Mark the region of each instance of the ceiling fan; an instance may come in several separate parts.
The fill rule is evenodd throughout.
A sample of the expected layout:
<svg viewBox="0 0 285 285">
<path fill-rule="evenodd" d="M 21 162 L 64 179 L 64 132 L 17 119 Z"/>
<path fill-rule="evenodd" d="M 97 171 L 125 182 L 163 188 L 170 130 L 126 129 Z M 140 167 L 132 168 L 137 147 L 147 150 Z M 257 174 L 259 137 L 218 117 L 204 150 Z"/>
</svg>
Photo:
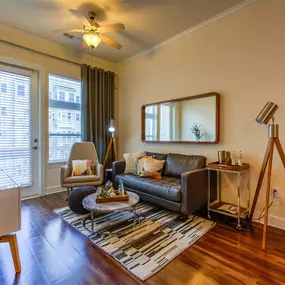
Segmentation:
<svg viewBox="0 0 285 285">
<path fill-rule="evenodd" d="M 112 24 L 100 24 L 95 21 L 96 17 L 96 13 L 91 11 L 88 14 L 89 19 L 82 14 L 78 11 L 69 8 L 69 12 L 79 19 L 83 24 L 83 29 L 69 29 L 53 30 L 53 32 L 58 33 L 79 34 L 83 34 L 83 39 L 86 44 L 91 48 L 91 50 L 98 46 L 102 42 L 118 49 L 122 49 L 122 45 L 110 38 L 103 34 L 106 33 L 123 30 L 126 29 L 124 25 L 120 23 Z"/>
</svg>

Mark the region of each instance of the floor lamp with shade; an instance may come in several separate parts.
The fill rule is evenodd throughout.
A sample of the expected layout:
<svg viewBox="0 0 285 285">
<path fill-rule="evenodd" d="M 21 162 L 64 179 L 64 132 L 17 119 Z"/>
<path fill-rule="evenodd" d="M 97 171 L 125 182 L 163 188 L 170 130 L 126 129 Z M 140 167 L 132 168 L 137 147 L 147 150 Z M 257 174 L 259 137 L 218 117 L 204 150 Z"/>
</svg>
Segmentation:
<svg viewBox="0 0 285 285">
<path fill-rule="evenodd" d="M 267 176 L 266 193 L 264 213 L 264 221 L 263 232 L 262 249 L 264 250 L 266 249 L 268 217 L 270 192 L 271 183 L 272 165 L 273 160 L 274 144 L 277 149 L 282 162 L 285 169 L 285 155 L 281 143 L 279 139 L 279 125 L 274 123 L 274 116 L 279 107 L 274 102 L 268 102 L 257 117 L 256 122 L 263 125 L 268 125 L 268 144 L 261 169 L 259 177 L 251 210 L 249 219 L 252 221 L 255 209 L 260 191 L 266 170 L 267 166 L 268 166 Z M 271 121 L 269 125 L 268 124 Z"/>
<path fill-rule="evenodd" d="M 117 156 L 116 142 L 115 135 L 115 123 L 114 119 L 111 119 L 110 122 L 109 127 L 108 129 L 111 134 L 111 136 L 107 150 L 104 160 L 104 161 L 103 165 L 105 169 L 108 159 L 112 146 L 113 146 L 114 150 L 115 161 L 116 160 L 118 159 Z"/>
</svg>

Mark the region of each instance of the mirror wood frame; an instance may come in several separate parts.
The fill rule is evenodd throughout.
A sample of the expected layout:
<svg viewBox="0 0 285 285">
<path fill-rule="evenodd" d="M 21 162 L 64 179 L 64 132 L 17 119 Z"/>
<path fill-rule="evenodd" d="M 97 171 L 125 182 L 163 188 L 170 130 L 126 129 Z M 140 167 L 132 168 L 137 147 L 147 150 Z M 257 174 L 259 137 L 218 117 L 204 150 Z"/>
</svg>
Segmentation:
<svg viewBox="0 0 285 285">
<path fill-rule="evenodd" d="M 180 98 L 164 101 L 157 102 L 148 104 L 142 105 L 141 110 L 141 141 L 147 143 L 162 143 L 167 144 L 171 143 L 186 144 L 218 144 L 220 139 L 220 94 L 215 92 L 210 92 L 208 93 L 191 96 Z M 166 103 L 174 103 L 189 100 L 193 100 L 198 99 L 205 98 L 208 97 L 215 97 L 216 99 L 216 117 L 215 128 L 216 126 L 215 135 L 215 141 L 158 141 L 160 140 L 154 141 L 146 140 L 145 137 L 145 108 L 151 106 Z"/>
</svg>

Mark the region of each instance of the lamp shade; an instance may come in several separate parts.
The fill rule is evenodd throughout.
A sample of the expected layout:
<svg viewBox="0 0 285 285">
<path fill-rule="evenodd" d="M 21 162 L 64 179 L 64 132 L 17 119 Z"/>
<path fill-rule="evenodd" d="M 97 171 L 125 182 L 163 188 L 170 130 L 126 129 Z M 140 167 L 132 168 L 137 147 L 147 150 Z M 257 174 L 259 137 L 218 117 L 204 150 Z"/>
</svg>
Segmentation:
<svg viewBox="0 0 285 285">
<path fill-rule="evenodd" d="M 278 109 L 279 108 L 278 105 L 272 102 L 267 102 L 266 104 L 259 114 L 256 119 L 256 122 L 260 124 L 267 125 L 270 120 L 271 120 Z"/>
<path fill-rule="evenodd" d="M 115 120 L 113 119 L 110 120 L 109 130 L 111 133 L 115 132 Z"/>
<path fill-rule="evenodd" d="M 100 43 L 101 42 L 101 38 L 96 34 L 92 33 L 88 33 L 83 36 L 83 38 L 88 46 L 92 47 L 93 48 L 97 47 Z"/>
</svg>

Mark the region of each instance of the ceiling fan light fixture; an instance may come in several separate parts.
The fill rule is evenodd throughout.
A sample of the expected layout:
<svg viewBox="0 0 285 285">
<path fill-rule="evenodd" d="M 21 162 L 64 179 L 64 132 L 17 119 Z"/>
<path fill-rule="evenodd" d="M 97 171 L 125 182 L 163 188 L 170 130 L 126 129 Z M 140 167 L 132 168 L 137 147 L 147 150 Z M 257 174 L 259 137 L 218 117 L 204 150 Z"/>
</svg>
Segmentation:
<svg viewBox="0 0 285 285">
<path fill-rule="evenodd" d="M 84 35 L 83 38 L 87 45 L 91 47 L 92 48 L 94 48 L 98 46 L 101 42 L 101 38 L 96 34 L 90 33 L 88 33 Z"/>
</svg>

